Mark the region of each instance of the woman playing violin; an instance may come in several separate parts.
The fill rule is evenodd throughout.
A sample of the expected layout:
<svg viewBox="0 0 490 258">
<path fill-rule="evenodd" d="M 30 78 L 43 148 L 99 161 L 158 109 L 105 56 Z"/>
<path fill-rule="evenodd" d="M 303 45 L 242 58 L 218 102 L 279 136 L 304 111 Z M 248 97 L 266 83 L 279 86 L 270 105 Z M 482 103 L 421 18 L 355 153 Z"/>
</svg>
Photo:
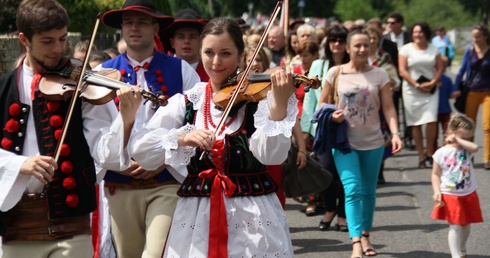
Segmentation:
<svg viewBox="0 0 490 258">
<path fill-rule="evenodd" d="M 206 257 L 265 256 L 294 257 L 285 214 L 275 193 L 277 185 L 267 172 L 266 165 L 280 164 L 285 160 L 289 149 L 292 128 L 296 121 L 297 107 L 291 71 L 276 70 L 271 76 L 271 88 L 266 98 L 256 102 L 249 102 L 227 117 L 222 130 L 215 135 L 214 130 L 224 112 L 214 107 L 212 97 L 230 77 L 234 75 L 244 53 L 244 44 L 240 27 L 234 20 L 227 18 L 217 18 L 208 23 L 201 34 L 202 44 L 201 55 L 205 69 L 210 78 L 210 83 L 200 82 L 192 89 L 169 99 L 169 104 L 157 111 L 145 128 L 131 134 L 126 151 L 145 169 L 154 169 L 165 163 L 187 175 L 178 192 L 179 199 L 166 246 L 164 257 Z M 136 111 L 133 107 L 141 100 L 140 94 L 124 89 L 119 92 L 122 121 L 121 128 L 124 128 L 124 138 L 128 138 Z M 202 151 L 205 155 L 200 159 Z"/>
</svg>

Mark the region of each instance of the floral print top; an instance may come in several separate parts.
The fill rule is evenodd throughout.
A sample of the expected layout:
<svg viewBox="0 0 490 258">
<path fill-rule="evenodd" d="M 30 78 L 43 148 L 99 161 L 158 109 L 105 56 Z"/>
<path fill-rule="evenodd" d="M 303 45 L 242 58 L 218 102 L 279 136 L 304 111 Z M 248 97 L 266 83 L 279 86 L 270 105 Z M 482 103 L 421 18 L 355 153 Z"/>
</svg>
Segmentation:
<svg viewBox="0 0 490 258">
<path fill-rule="evenodd" d="M 473 155 L 463 149 L 456 148 L 452 146 L 446 145 L 437 150 L 433 156 L 434 162 L 440 166 L 442 171 L 440 189 L 443 194 L 449 194 L 453 195 L 464 196 L 469 194 L 476 190 L 476 184 L 473 165 L 471 161 Z"/>
<path fill-rule="evenodd" d="M 379 112 L 381 104 L 380 95 L 381 88 L 385 86 L 390 81 L 387 73 L 383 68 L 373 67 L 367 71 L 358 73 L 347 73 L 339 72 L 337 90 L 339 101 L 338 107 L 344 110 L 344 115 L 349 124 L 349 127 L 347 132 L 349 141 L 351 148 L 358 150 L 370 150 L 378 148 L 385 144 L 380 128 L 380 123 Z M 334 75 L 338 66 L 329 69 L 326 79 L 333 86 Z"/>
</svg>

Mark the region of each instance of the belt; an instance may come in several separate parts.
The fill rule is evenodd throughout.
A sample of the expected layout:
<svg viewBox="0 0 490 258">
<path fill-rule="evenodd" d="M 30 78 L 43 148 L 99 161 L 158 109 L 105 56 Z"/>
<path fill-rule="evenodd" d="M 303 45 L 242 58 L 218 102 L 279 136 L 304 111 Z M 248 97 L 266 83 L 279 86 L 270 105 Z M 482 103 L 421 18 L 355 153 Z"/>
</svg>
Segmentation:
<svg viewBox="0 0 490 258">
<path fill-rule="evenodd" d="M 76 235 L 85 234 L 91 234 L 90 219 L 89 214 L 79 216 L 48 220 L 48 208 L 44 193 L 40 194 L 30 194 L 24 195 L 19 203 L 11 209 L 9 221 L 3 240 L 4 242 L 16 240 L 31 240 L 46 241 L 72 237 Z"/>
<path fill-rule="evenodd" d="M 155 188 L 161 186 L 175 184 L 180 184 L 179 182 L 175 180 L 164 181 L 160 181 L 155 177 L 153 177 L 149 179 L 133 179 L 129 182 L 115 182 L 105 181 L 104 184 L 105 187 L 113 188 L 134 189 L 148 189 Z"/>
</svg>

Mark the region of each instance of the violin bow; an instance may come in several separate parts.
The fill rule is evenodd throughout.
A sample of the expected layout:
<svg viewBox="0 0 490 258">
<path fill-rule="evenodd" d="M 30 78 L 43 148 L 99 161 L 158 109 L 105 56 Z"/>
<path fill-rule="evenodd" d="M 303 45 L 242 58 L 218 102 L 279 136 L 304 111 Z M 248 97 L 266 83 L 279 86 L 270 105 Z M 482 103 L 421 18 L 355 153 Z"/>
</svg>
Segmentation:
<svg viewBox="0 0 490 258">
<path fill-rule="evenodd" d="M 80 90 L 83 85 L 83 79 L 87 65 L 89 56 L 90 56 L 92 48 L 97 31 L 100 21 L 100 12 L 96 18 L 92 34 L 89 43 L 87 51 L 82 64 L 81 70 L 72 98 L 71 97 L 69 108 L 67 112 L 67 116 L 65 119 L 62 129 L 62 133 L 59 141 L 56 148 L 54 158 L 57 163 L 61 152 L 61 147 L 66 137 L 66 135 L 71 119 L 72 115 Z"/>
<path fill-rule="evenodd" d="M 221 130 L 224 125 L 226 120 L 241 89 L 244 84 L 250 71 L 254 60 L 255 60 L 258 54 L 263 45 L 270 30 L 273 25 L 273 22 L 276 18 L 281 9 L 282 1 L 278 1 L 273 12 L 263 33 L 254 51 L 252 56 L 251 61 L 246 67 L 242 74 L 234 92 L 233 93 L 226 107 L 223 112 L 223 114 L 217 127 L 215 130 L 215 135 L 217 136 Z M 202 152 L 200 159 L 202 160 L 205 152 Z"/>
</svg>

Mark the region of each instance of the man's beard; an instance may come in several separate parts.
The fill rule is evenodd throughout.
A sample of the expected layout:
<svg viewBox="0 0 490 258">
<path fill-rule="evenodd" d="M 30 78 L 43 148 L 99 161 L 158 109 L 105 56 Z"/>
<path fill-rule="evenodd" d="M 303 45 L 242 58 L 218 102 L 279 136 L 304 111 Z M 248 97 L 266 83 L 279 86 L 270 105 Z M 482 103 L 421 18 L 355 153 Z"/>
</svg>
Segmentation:
<svg viewBox="0 0 490 258">
<path fill-rule="evenodd" d="M 60 61 L 61 63 L 61 57 L 59 61 L 56 65 L 52 66 L 49 66 L 47 65 L 41 60 L 32 55 L 31 56 L 32 60 L 33 60 L 44 69 L 49 71 L 51 70 L 55 70 L 55 68 L 59 67 Z"/>
</svg>

